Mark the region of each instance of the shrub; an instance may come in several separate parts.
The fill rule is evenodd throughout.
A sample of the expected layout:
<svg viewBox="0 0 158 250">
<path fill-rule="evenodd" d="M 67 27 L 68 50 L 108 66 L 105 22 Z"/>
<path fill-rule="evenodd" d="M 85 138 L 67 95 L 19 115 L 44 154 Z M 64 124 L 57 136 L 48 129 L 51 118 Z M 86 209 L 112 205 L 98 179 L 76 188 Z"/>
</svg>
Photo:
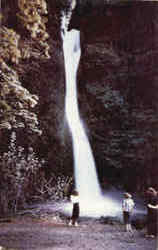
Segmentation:
<svg viewBox="0 0 158 250">
<path fill-rule="evenodd" d="M 68 198 L 69 194 L 69 191 L 71 187 L 73 179 L 72 178 L 72 177 L 61 175 L 63 174 L 60 174 L 57 176 L 53 174 L 49 180 L 48 180 L 43 176 L 39 179 L 40 183 L 40 185 L 37 185 L 36 190 L 36 195 L 33 196 L 33 199 L 37 201 L 62 201 Z"/>
<path fill-rule="evenodd" d="M 44 166 L 45 161 L 38 159 L 32 148 L 28 148 L 28 152 L 26 152 L 24 148 L 16 145 L 16 132 L 11 132 L 10 143 L 8 152 L 3 153 L 0 157 L 0 177 L 1 181 L 0 185 L 1 189 L 0 196 L 0 204 L 1 214 L 5 214 L 9 212 L 15 212 L 22 206 L 24 206 L 26 201 L 28 200 L 36 185 L 40 168 Z"/>
</svg>

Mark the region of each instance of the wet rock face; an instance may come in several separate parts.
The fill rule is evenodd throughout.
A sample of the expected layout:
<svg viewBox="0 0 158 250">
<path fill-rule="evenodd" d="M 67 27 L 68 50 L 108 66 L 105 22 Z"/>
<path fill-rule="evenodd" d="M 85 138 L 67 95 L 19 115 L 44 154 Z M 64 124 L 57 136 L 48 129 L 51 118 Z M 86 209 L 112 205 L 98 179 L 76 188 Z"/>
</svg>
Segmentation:
<svg viewBox="0 0 158 250">
<path fill-rule="evenodd" d="M 155 70 L 157 54 L 157 27 L 156 23 L 157 19 L 155 6 L 143 6 L 138 5 L 134 6 L 120 6 L 122 7 L 115 6 L 105 12 L 105 17 L 103 16 L 95 17 L 88 19 L 89 21 L 83 30 L 84 36 L 84 50 L 82 64 L 83 62 L 83 67 L 86 72 L 86 76 L 96 80 L 102 78 L 104 83 L 106 84 L 110 82 L 117 88 L 128 88 L 128 82 L 132 82 L 135 93 L 132 93 L 138 98 L 143 98 L 146 104 L 150 104 L 152 98 L 156 98 L 155 93 L 152 88 L 151 85 L 153 81 L 153 74 Z M 92 18 L 94 21 L 94 26 L 90 25 L 92 22 Z M 150 80 L 150 86 L 148 85 Z"/>
</svg>

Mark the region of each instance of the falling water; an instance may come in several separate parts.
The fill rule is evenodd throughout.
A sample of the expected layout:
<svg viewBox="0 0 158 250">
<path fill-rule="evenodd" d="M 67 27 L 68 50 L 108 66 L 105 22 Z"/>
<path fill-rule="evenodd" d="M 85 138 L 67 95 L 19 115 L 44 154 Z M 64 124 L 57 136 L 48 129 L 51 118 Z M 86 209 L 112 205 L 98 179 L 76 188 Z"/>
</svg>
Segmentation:
<svg viewBox="0 0 158 250">
<path fill-rule="evenodd" d="M 79 115 L 77 99 L 77 89 L 76 85 L 77 79 L 77 72 L 81 53 L 80 42 L 80 31 L 73 29 L 71 31 L 67 31 L 63 37 L 63 47 L 65 63 L 66 85 L 66 101 L 65 110 L 66 116 L 70 130 L 72 134 L 74 158 L 76 187 L 79 192 L 80 197 L 82 202 L 88 202 L 100 199 L 101 192 L 96 172 L 94 160 L 88 139 L 85 132 L 83 123 Z"/>
<path fill-rule="evenodd" d="M 79 64 L 81 54 L 80 39 L 80 31 L 73 29 L 68 32 L 68 26 L 71 18 L 72 12 L 75 7 L 76 2 L 77 1 L 73 0 L 69 10 L 67 14 L 63 12 L 61 18 L 61 34 L 63 42 L 63 47 L 65 66 L 66 90 L 65 115 L 72 137 L 73 149 L 74 163 L 75 181 L 76 189 L 78 190 L 80 198 L 80 215 L 97 217 L 103 215 L 108 215 L 117 214 L 120 209 L 120 205 L 114 201 L 111 197 L 106 197 L 106 198 L 102 195 L 96 171 L 95 164 L 93 156 L 89 142 L 85 132 L 84 126 L 79 114 L 77 98 L 77 72 Z M 72 209 L 71 205 L 67 204 L 64 208 L 64 212 L 69 213 Z"/>
</svg>

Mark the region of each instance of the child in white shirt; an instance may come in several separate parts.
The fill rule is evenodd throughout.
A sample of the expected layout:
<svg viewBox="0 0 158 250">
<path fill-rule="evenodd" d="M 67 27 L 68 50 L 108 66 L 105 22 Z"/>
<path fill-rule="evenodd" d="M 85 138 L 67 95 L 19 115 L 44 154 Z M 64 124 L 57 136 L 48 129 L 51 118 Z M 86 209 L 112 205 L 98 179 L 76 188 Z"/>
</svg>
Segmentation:
<svg viewBox="0 0 158 250">
<path fill-rule="evenodd" d="M 122 203 L 123 218 L 125 226 L 125 230 L 128 232 L 132 232 L 131 221 L 131 214 L 134 208 L 135 203 L 134 202 L 132 198 L 131 194 L 127 193 L 124 193 L 124 197 Z"/>
</svg>

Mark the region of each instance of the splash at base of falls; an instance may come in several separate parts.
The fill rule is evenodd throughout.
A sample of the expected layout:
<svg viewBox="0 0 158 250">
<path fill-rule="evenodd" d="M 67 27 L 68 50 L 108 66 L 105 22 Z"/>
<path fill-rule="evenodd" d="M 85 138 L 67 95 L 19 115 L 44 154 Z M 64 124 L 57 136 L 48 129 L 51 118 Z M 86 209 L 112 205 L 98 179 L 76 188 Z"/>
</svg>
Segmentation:
<svg viewBox="0 0 158 250">
<path fill-rule="evenodd" d="M 126 190 L 118 190 L 114 188 L 112 188 L 112 189 L 105 192 L 102 196 L 100 200 L 95 200 L 91 201 L 87 200 L 87 202 L 82 200 L 80 202 L 80 217 L 100 218 L 101 217 L 116 217 L 122 220 L 122 200 L 123 196 L 122 196 L 125 191 Z M 145 215 L 146 213 L 144 205 L 144 202 L 139 197 L 135 196 L 134 195 L 134 200 L 136 204 L 133 215 Z M 72 204 L 69 202 L 65 202 L 67 203 L 62 204 L 61 210 L 65 215 L 70 216 L 71 216 L 72 212 Z"/>
<path fill-rule="evenodd" d="M 93 217 L 98 218 L 102 216 L 117 216 L 119 217 L 121 213 L 121 210 L 119 204 L 116 203 L 109 198 L 105 197 L 104 197 L 101 199 L 96 201 L 94 200 L 90 202 L 89 200 L 85 201 L 86 200 L 81 200 L 80 203 L 80 217 Z M 68 215 L 71 215 L 72 211 L 72 203 L 66 203 L 63 209 L 63 212 Z"/>
</svg>

